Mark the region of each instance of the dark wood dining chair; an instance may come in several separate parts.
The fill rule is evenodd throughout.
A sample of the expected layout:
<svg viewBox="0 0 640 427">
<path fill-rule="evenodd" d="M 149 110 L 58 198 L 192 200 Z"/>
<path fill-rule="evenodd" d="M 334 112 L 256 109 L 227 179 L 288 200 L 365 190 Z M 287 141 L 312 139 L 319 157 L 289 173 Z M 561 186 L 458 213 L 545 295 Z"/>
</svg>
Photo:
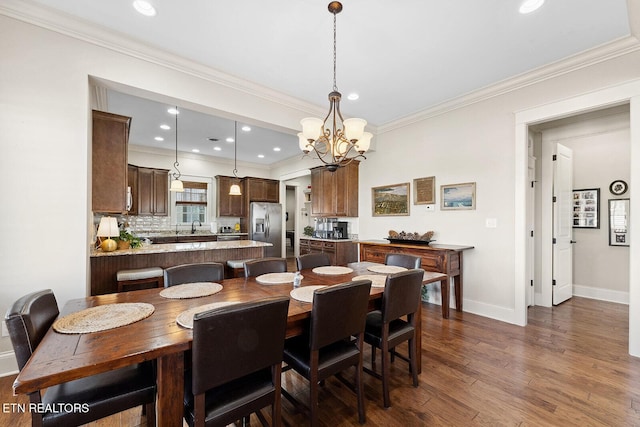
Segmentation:
<svg viewBox="0 0 640 427">
<path fill-rule="evenodd" d="M 418 351 L 416 344 L 415 323 L 421 320 L 416 316 L 421 300 L 421 289 L 424 273 L 423 269 L 412 269 L 387 276 L 382 300 L 381 309 L 368 313 L 364 337 L 365 341 L 372 346 L 371 351 L 371 357 L 372 369 L 364 368 L 366 372 L 382 380 L 384 408 L 391 406 L 389 387 L 390 365 L 390 352 L 409 362 L 414 387 L 418 387 L 417 366 Z M 375 348 L 381 348 L 382 374 L 375 372 Z M 408 342 L 408 358 L 395 352 L 395 347 L 406 341 Z M 401 319 L 406 316 L 406 320 Z"/>
<path fill-rule="evenodd" d="M 355 367 L 355 391 L 357 396 L 359 423 L 366 422 L 364 395 L 362 378 L 363 366 L 363 336 L 371 286 L 371 280 L 359 280 L 327 287 L 315 291 L 310 319 L 309 329 L 305 334 L 286 340 L 284 353 L 285 371 L 291 368 L 309 381 L 310 397 L 309 401 L 310 408 L 303 408 L 309 415 L 311 426 L 318 426 L 318 407 L 319 383 L 334 375 L 351 387 L 339 373 L 351 367 Z M 298 407 L 303 406 L 283 388 L 283 395 Z"/>
<path fill-rule="evenodd" d="M 306 269 L 310 269 L 321 266 L 327 266 L 332 265 L 329 256 L 325 253 L 311 253 L 309 254 L 305 254 L 297 257 L 296 260 L 297 269 L 300 270 Z"/>
<path fill-rule="evenodd" d="M 417 269 L 421 268 L 421 257 L 407 254 L 395 253 L 387 253 L 385 259 L 385 264 L 388 265 L 403 267 L 409 269 Z"/>
<path fill-rule="evenodd" d="M 245 277 L 253 277 L 269 273 L 279 273 L 287 271 L 287 262 L 285 258 L 280 258 L 270 257 L 268 258 L 264 258 L 248 261 L 244 263 L 244 271 Z"/>
<path fill-rule="evenodd" d="M 184 415 L 189 426 L 225 426 L 241 419 L 246 419 L 254 412 L 264 426 L 268 424 L 260 409 L 271 405 L 272 426 L 281 426 L 281 369 L 289 303 L 289 297 L 273 297 L 214 309 L 194 315 L 191 370 L 185 372 Z"/>
<path fill-rule="evenodd" d="M 81 410 L 67 411 L 58 411 L 47 409 L 43 412 L 31 411 L 32 426 L 74 426 L 88 423 L 142 405 L 146 414 L 147 426 L 155 426 L 155 413 L 156 381 L 154 365 L 150 362 L 145 362 L 49 387 L 44 392 L 38 391 L 28 395 L 32 404 L 42 404 L 41 408 L 55 408 L 76 405 Z M 20 370 L 23 368 L 59 314 L 57 302 L 52 290 L 44 290 L 21 297 L 6 312 L 5 320 Z"/>
<path fill-rule="evenodd" d="M 224 265 L 220 263 L 212 262 L 200 263 L 184 264 L 166 268 L 164 271 L 164 286 L 168 287 L 181 284 L 199 282 L 218 282 L 224 279 Z"/>
</svg>

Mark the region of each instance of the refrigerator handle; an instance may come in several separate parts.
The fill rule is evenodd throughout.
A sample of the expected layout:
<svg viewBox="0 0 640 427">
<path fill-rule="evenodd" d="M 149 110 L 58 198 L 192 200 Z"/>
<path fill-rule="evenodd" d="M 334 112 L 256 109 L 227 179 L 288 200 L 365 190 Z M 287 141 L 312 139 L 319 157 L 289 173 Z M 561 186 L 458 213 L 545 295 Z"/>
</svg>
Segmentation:
<svg viewBox="0 0 640 427">
<path fill-rule="evenodd" d="M 265 213 L 265 236 L 268 240 L 269 236 L 270 226 L 270 223 L 269 212 Z"/>
</svg>

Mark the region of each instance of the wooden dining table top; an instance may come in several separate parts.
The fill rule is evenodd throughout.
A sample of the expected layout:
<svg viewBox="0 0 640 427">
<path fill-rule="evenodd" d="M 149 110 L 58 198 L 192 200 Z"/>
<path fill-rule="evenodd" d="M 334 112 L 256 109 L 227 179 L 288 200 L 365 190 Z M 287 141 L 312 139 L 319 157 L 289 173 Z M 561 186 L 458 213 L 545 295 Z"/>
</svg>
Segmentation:
<svg viewBox="0 0 640 427">
<path fill-rule="evenodd" d="M 241 302 L 276 296 L 289 296 L 293 283 L 270 285 L 260 284 L 255 277 L 226 279 L 220 282 L 224 288 L 213 296 L 184 299 L 169 299 L 160 295 L 160 288 L 110 294 L 69 300 L 61 310 L 60 317 L 92 307 L 109 304 L 145 302 L 154 306 L 155 310 L 151 316 L 131 324 L 103 331 L 83 334 L 63 334 L 50 329 L 47 333 L 15 380 L 13 387 L 16 394 L 27 394 L 54 385 L 149 360 L 160 359 L 182 353 L 191 348 L 192 330 L 176 324 L 176 317 L 186 310 L 210 303 L 234 301 Z M 310 269 L 300 271 L 303 276 L 301 286 L 324 285 L 328 286 L 351 281 L 355 276 L 372 273 L 366 269 L 375 263 L 364 262 L 348 264 L 353 269 L 352 273 L 337 275 L 316 274 Z M 291 298 L 288 315 L 287 338 L 301 334 L 310 315 L 312 304 Z M 370 298 L 372 308 L 382 296 L 383 288 L 371 287 Z M 440 279 L 441 274 L 425 272 L 425 284 Z M 174 366 L 171 375 L 178 374 Z M 159 362 L 159 370 L 164 366 Z"/>
</svg>

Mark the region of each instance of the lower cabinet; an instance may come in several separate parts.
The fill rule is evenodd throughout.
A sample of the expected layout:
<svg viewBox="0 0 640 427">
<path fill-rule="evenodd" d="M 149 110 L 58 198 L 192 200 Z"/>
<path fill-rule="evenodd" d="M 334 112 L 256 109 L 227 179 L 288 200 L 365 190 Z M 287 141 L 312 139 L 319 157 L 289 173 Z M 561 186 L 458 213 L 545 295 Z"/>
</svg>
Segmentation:
<svg viewBox="0 0 640 427">
<path fill-rule="evenodd" d="M 302 255 L 312 253 L 325 253 L 328 255 L 332 265 L 345 265 L 352 262 L 357 262 L 358 258 L 356 242 L 350 241 L 328 240 L 318 239 L 306 239 L 302 238 L 300 241 L 300 254 Z"/>
</svg>

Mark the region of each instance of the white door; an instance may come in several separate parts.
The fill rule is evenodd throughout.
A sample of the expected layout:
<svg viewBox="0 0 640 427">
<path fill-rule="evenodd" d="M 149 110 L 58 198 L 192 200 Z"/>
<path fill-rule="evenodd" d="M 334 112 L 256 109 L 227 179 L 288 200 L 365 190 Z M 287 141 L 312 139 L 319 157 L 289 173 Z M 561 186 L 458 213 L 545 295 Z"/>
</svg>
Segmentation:
<svg viewBox="0 0 640 427">
<path fill-rule="evenodd" d="M 535 239 L 534 235 L 535 227 L 535 173 L 536 161 L 535 157 L 530 156 L 528 162 L 529 163 L 528 167 L 529 187 L 527 191 L 527 212 L 526 216 L 527 228 L 529 234 L 527 237 L 527 255 L 526 264 L 527 280 L 526 303 L 528 307 L 534 305 L 535 297 L 534 281 L 535 275 L 534 269 L 535 263 Z"/>
<path fill-rule="evenodd" d="M 572 150 L 560 144 L 556 144 L 555 148 L 553 192 L 554 192 L 553 215 L 554 240 L 553 249 L 553 304 L 557 305 L 572 297 L 572 270 L 573 264 L 572 247 L 573 213 L 572 209 L 573 199 L 573 171 Z"/>
</svg>

